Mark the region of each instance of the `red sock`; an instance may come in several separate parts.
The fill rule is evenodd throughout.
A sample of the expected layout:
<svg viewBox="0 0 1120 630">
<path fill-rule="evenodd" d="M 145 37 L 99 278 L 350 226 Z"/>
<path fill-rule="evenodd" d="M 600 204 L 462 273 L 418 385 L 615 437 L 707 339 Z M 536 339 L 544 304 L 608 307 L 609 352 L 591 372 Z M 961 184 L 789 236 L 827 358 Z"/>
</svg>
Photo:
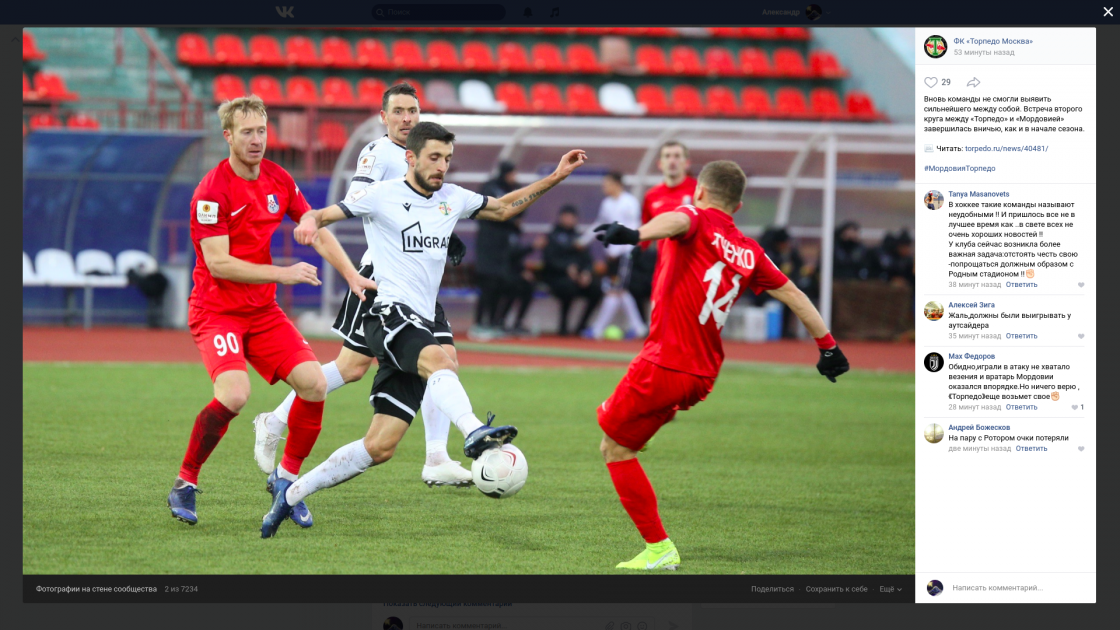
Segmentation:
<svg viewBox="0 0 1120 630">
<path fill-rule="evenodd" d="M 227 430 L 229 422 L 238 414 L 226 408 L 218 399 L 213 399 L 197 416 L 190 438 L 188 446 L 181 468 L 179 477 L 192 484 L 197 484 L 197 479 L 200 469 Z"/>
<path fill-rule="evenodd" d="M 310 402 L 296 396 L 288 416 L 288 434 L 284 452 L 281 462 L 281 466 L 290 473 L 298 475 L 303 461 L 310 453 L 321 430 L 324 401 Z"/>
<path fill-rule="evenodd" d="M 647 543 L 658 543 L 669 537 L 663 528 L 657 508 L 657 500 L 653 489 L 637 458 L 608 463 L 608 469 L 623 506 Z"/>
</svg>

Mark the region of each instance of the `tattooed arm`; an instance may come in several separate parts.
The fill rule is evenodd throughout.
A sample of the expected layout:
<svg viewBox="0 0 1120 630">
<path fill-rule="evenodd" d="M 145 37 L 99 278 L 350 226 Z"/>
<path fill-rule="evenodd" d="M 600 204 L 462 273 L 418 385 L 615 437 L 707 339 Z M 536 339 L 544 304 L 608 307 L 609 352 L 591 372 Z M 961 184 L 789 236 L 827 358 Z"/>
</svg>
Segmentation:
<svg viewBox="0 0 1120 630">
<path fill-rule="evenodd" d="M 586 154 L 580 150 L 574 150 L 565 154 L 556 170 L 552 174 L 525 187 L 510 193 L 500 198 L 488 197 L 486 205 L 474 218 L 495 221 L 506 221 L 516 216 L 524 211 L 538 199 L 555 186 L 568 177 L 575 169 L 584 164 L 587 158 Z"/>
</svg>

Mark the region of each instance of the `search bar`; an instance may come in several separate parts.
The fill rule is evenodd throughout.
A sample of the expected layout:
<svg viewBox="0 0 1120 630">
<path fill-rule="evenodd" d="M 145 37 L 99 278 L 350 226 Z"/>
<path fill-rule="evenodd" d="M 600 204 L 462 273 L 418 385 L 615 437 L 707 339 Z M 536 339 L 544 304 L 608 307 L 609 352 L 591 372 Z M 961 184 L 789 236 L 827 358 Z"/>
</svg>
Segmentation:
<svg viewBox="0 0 1120 630">
<path fill-rule="evenodd" d="M 505 9 L 503 5 L 491 4 L 376 4 L 371 11 L 376 21 L 416 22 L 420 21 L 473 22 L 490 22 L 505 19 Z"/>
</svg>

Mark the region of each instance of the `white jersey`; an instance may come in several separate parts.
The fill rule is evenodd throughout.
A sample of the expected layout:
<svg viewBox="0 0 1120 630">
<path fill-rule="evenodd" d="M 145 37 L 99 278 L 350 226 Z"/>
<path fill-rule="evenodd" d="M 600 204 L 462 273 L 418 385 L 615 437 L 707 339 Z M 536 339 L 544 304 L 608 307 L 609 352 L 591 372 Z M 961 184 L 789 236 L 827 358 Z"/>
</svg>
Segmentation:
<svg viewBox="0 0 1120 630">
<path fill-rule="evenodd" d="M 641 208 L 638 199 L 628 192 L 622 191 L 617 198 L 608 196 L 603 199 L 600 206 L 599 213 L 595 221 L 595 226 L 617 222 L 631 229 L 638 229 L 641 225 Z M 608 257 L 615 258 L 628 254 L 634 246 L 623 244 L 612 244 L 605 247 Z M 585 245 L 595 238 L 596 233 L 589 229 L 581 237 L 579 242 Z"/>
<path fill-rule="evenodd" d="M 393 141 L 386 135 L 364 146 L 358 158 L 355 174 L 352 178 L 346 194 L 347 198 L 373 183 L 392 179 L 403 178 L 407 172 L 408 164 L 405 157 L 406 149 Z M 361 265 L 372 264 L 372 252 L 368 248 L 361 259 Z"/>
<path fill-rule="evenodd" d="M 415 189 L 403 177 L 371 184 L 355 192 L 337 205 L 350 217 L 362 217 L 364 228 L 378 283 L 378 303 L 398 302 L 407 305 L 427 320 L 434 320 L 436 299 L 446 264 L 448 242 L 459 218 L 474 218 L 487 202 L 486 197 L 453 184 L 444 183 L 441 189 L 428 196 Z"/>
</svg>

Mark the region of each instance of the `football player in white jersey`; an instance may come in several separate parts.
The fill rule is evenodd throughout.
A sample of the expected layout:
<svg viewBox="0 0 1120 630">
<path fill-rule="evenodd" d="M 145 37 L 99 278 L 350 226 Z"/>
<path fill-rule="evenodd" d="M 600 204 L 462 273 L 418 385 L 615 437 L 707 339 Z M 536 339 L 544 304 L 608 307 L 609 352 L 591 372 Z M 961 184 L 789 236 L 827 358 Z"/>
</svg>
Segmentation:
<svg viewBox="0 0 1120 630">
<path fill-rule="evenodd" d="M 376 183 L 325 209 L 309 212 L 294 233 L 298 243 L 313 244 L 318 228 L 349 217 L 361 216 L 378 278 L 378 297 L 363 321 L 367 344 L 380 362 L 369 400 L 375 412 L 366 436 L 335 451 L 327 460 L 295 482 L 279 478 L 268 486 L 274 501 L 262 524 L 262 538 L 272 537 L 295 505 L 314 492 L 342 483 L 390 459 L 408 427 L 427 388 L 439 410 L 448 416 L 465 437 L 464 455 L 473 460 L 485 450 L 509 442 L 518 434 L 515 426 L 494 426 L 492 413 L 484 425 L 476 416 L 457 375 L 458 366 L 436 336 L 435 302 L 444 269 L 450 235 L 460 217 L 502 221 L 516 217 L 588 159 L 581 149 L 567 152 L 551 175 L 500 198 L 486 197 L 443 182 L 452 158 L 454 135 L 438 124 L 425 122 L 414 126 L 406 142 L 409 167 L 405 178 Z"/>
<path fill-rule="evenodd" d="M 381 121 L 386 126 L 387 134 L 366 146 L 359 155 L 355 172 L 347 192 L 350 196 L 374 183 L 404 177 L 408 167 L 405 144 L 411 130 L 420 120 L 419 102 L 415 88 L 405 82 L 391 86 L 382 97 Z M 355 294 L 348 294 L 331 329 L 343 338 L 343 346 L 336 360 L 323 366 L 328 385 L 328 393 L 349 383 L 361 380 L 372 364 L 373 352 L 366 346 L 362 319 L 376 299 L 377 291 L 368 291 L 364 303 Z M 427 454 L 421 477 L 428 486 L 447 486 L 466 487 L 473 483 L 470 471 L 451 459 L 446 449 L 451 422 L 433 403 L 430 395 L 426 393 L 420 406 L 425 430 Z M 288 414 L 296 396 L 293 391 L 275 410 L 258 415 L 254 421 L 256 436 L 254 456 L 262 471 L 271 472 L 275 467 L 275 455 L 279 441 L 286 427 Z M 446 321 L 441 304 L 437 302 L 435 321 L 438 328 L 436 335 L 451 358 L 458 363 L 450 324 Z M 459 265 L 467 248 L 456 235 L 451 234 L 447 255 L 453 265 Z M 359 273 L 362 277 L 375 280 L 371 249 L 362 256 Z"/>
</svg>

